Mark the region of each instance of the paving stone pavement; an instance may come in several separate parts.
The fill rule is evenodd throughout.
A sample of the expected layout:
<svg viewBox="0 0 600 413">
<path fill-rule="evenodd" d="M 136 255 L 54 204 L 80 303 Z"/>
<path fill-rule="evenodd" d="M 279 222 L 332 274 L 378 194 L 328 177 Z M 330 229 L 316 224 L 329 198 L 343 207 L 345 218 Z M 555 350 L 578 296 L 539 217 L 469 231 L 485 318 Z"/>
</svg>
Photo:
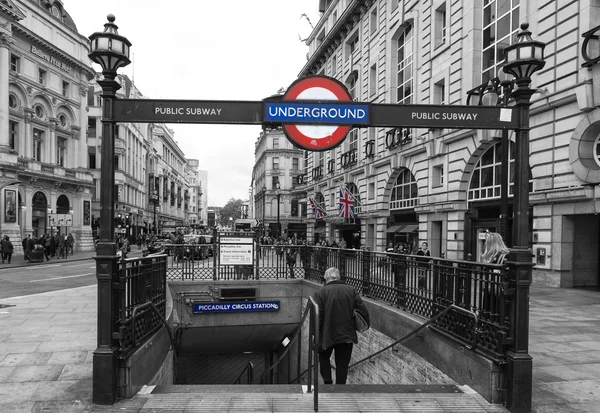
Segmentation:
<svg viewBox="0 0 600 413">
<path fill-rule="evenodd" d="M 96 303 L 97 287 L 92 286 L 0 300 L 0 413 L 38 412 L 42 413 L 59 413 L 139 411 L 140 401 L 122 401 L 111 407 L 92 406 L 92 354 L 96 347 Z M 600 412 L 600 292 L 596 291 L 533 286 L 531 290 L 530 323 L 530 352 L 533 358 L 533 413 L 549 413 Z M 71 259 L 89 259 L 91 255 L 76 254 Z"/>
</svg>

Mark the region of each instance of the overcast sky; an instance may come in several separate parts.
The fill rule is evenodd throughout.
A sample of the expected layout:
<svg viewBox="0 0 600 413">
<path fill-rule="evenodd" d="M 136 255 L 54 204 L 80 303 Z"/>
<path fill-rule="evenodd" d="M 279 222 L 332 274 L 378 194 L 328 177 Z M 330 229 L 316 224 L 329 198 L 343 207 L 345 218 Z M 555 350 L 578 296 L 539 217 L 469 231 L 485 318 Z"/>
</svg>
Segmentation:
<svg viewBox="0 0 600 413">
<path fill-rule="evenodd" d="M 77 0 L 63 0 L 64 8 L 72 17 L 80 34 L 87 37 L 97 31 L 103 31 L 107 14 L 114 14 L 120 35 L 127 37 L 132 44 L 131 50 L 133 63 L 118 72 L 130 76 L 144 95 L 152 99 L 211 100 L 238 100 L 257 101 L 274 94 L 282 87 L 286 88 L 293 82 L 306 62 L 307 45 L 299 39 L 305 39 L 311 33 L 311 26 L 306 18 L 300 16 L 305 13 L 314 26 L 318 20 L 318 0 L 216 0 L 104 0 L 96 2 Z M 200 160 L 200 169 L 208 170 L 208 202 L 210 206 L 224 206 L 230 198 L 248 199 L 248 193 L 254 161 L 254 144 L 260 132 L 260 126 L 206 125 L 169 124 L 175 132 L 175 138 L 186 157 Z"/>
</svg>

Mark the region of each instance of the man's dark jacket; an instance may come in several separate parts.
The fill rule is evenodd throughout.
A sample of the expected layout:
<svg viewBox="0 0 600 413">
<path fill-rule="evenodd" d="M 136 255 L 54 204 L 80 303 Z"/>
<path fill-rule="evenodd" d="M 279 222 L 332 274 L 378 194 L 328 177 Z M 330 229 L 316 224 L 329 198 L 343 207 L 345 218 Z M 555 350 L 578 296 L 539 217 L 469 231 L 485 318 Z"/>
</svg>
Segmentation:
<svg viewBox="0 0 600 413">
<path fill-rule="evenodd" d="M 352 342 L 357 343 L 358 341 L 353 312 L 354 308 L 363 316 L 370 326 L 370 320 L 369 313 L 362 299 L 353 287 L 346 285 L 342 280 L 336 280 L 328 283 L 318 291 L 316 292 L 314 297 L 316 302 L 319 306 L 319 321 L 321 349 L 325 349 L 330 347 L 335 344 Z"/>
</svg>

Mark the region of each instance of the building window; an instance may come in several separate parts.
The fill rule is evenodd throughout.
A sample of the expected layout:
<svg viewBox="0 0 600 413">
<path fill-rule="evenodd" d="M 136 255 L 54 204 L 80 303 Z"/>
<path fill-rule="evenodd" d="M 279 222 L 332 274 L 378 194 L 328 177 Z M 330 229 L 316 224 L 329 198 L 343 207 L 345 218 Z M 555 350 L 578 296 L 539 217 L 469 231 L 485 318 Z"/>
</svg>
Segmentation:
<svg viewBox="0 0 600 413">
<path fill-rule="evenodd" d="M 397 103 L 402 104 L 408 104 L 412 103 L 413 87 L 413 34 L 412 25 L 408 25 L 398 39 L 398 53 L 397 76 Z"/>
<path fill-rule="evenodd" d="M 346 44 L 346 61 L 359 47 L 359 40 L 358 31 L 355 31 L 355 32 L 349 39 Z"/>
<path fill-rule="evenodd" d="M 64 81 L 62 83 L 62 95 L 66 97 L 69 97 L 70 88 L 70 84 L 68 82 Z"/>
<path fill-rule="evenodd" d="M 375 183 L 369 183 L 368 186 L 368 193 L 367 195 L 369 200 L 375 199 Z"/>
<path fill-rule="evenodd" d="M 67 126 L 67 119 L 65 115 L 64 114 L 60 114 L 58 118 L 60 126 L 64 128 L 65 127 Z"/>
<path fill-rule="evenodd" d="M 294 157 L 292 160 L 292 169 L 295 170 L 299 170 L 299 158 Z"/>
<path fill-rule="evenodd" d="M 469 185 L 468 197 L 469 201 L 476 200 L 494 198 L 499 198 L 501 191 L 501 144 L 498 143 L 487 150 L 479 159 L 472 173 Z M 509 147 L 509 164 L 508 183 L 509 187 L 508 194 L 513 195 L 514 171 L 514 157 L 515 153 L 514 143 L 510 140 Z"/>
<path fill-rule="evenodd" d="M 395 210 L 408 208 L 412 208 L 418 205 L 418 190 L 415 178 L 408 169 L 404 169 L 397 178 L 392 189 L 390 200 L 390 210 Z"/>
<path fill-rule="evenodd" d="M 511 40 L 518 31 L 519 27 L 519 0 L 515 1 L 488 1 L 482 10 L 483 16 L 483 27 L 482 48 L 483 52 L 482 59 L 482 82 L 487 82 L 495 77 L 504 62 L 504 49 L 511 44 Z"/>
<path fill-rule="evenodd" d="M 444 166 L 442 165 L 434 165 L 432 169 L 432 187 L 435 188 L 443 186 L 444 180 Z"/>
<path fill-rule="evenodd" d="M 20 71 L 20 58 L 17 56 L 11 54 L 10 59 L 10 70 L 14 72 L 19 73 Z"/>
<path fill-rule="evenodd" d="M 44 139 L 44 132 L 40 130 L 36 129 L 33 129 L 33 138 L 32 157 L 35 161 L 42 162 L 42 147 Z"/>
<path fill-rule="evenodd" d="M 56 161 L 57 165 L 64 167 L 65 166 L 66 148 L 66 139 L 58 138 L 57 140 L 57 144 Z"/>
<path fill-rule="evenodd" d="M 36 105 L 34 109 L 35 114 L 37 118 L 43 118 L 44 114 L 44 108 L 40 105 Z"/>
<path fill-rule="evenodd" d="M 38 83 L 45 86 L 46 85 L 47 77 L 47 71 L 43 69 L 39 69 L 38 72 Z"/>
<path fill-rule="evenodd" d="M 332 75 L 336 75 L 337 73 L 337 57 L 334 55 L 332 58 L 331 67 Z"/>
<path fill-rule="evenodd" d="M 279 157 L 273 157 L 272 160 L 272 165 L 273 169 L 279 169 Z"/>
<path fill-rule="evenodd" d="M 375 6 L 371 12 L 370 15 L 370 34 L 373 35 L 377 30 L 377 6 Z"/>
<path fill-rule="evenodd" d="M 447 21 L 446 4 L 444 3 L 438 7 L 435 11 L 434 22 L 435 26 L 434 31 L 434 47 L 436 48 L 446 43 L 447 33 Z"/>
<path fill-rule="evenodd" d="M 273 149 L 279 149 L 279 138 L 273 138 Z"/>
<path fill-rule="evenodd" d="M 369 71 L 369 95 L 372 96 L 376 95 L 377 89 L 377 65 L 372 65 Z"/>
<path fill-rule="evenodd" d="M 17 149 L 18 138 L 19 126 L 18 122 L 13 121 L 9 121 L 9 145 L 10 149 L 15 150 Z"/>
<path fill-rule="evenodd" d="M 9 108 L 14 109 L 16 109 L 18 104 L 18 100 L 17 99 L 14 95 L 10 94 L 9 97 Z"/>
<path fill-rule="evenodd" d="M 593 147 L 594 153 L 594 159 L 597 165 L 600 167 L 600 135 L 599 133 L 595 140 Z"/>
<path fill-rule="evenodd" d="M 446 81 L 442 80 L 434 84 L 434 104 L 438 104 L 442 105 L 446 104 L 445 82 Z"/>
<path fill-rule="evenodd" d="M 96 169 L 96 149 L 93 147 L 89 147 L 88 150 L 88 168 L 91 169 Z"/>
<path fill-rule="evenodd" d="M 272 188 L 275 189 L 277 185 L 278 182 L 279 184 L 279 176 L 272 176 Z"/>
</svg>

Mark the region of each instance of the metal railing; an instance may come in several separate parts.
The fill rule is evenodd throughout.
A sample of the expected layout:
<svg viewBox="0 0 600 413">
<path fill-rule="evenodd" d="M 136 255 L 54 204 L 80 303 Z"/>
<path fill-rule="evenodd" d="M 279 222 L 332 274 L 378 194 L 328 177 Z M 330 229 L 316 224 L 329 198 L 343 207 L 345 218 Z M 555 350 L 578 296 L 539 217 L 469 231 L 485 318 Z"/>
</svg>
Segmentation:
<svg viewBox="0 0 600 413">
<path fill-rule="evenodd" d="M 241 384 L 241 380 L 244 375 L 245 372 L 246 374 L 247 384 L 251 384 L 253 381 L 254 373 L 254 368 L 253 364 L 250 360 L 240 374 L 234 382 L 234 384 Z"/>
<path fill-rule="evenodd" d="M 499 265 L 412 255 L 314 246 L 288 245 L 259 245 L 256 249 L 256 266 L 219 266 L 217 245 L 208 244 L 200 245 L 175 244 L 168 247 L 171 254 L 168 258 L 167 280 L 192 280 L 281 279 L 302 278 L 324 284 L 323 274 L 328 267 L 338 267 L 346 283 L 352 286 L 364 296 L 375 299 L 414 314 L 430 319 L 452 305 L 473 312 L 478 315 L 477 328 L 482 331 L 477 336 L 476 348 L 496 360 L 502 359 L 507 346 L 511 341 L 509 308 L 513 294 L 507 283 L 507 267 Z M 454 310 L 437 319 L 434 326 L 438 331 L 454 339 L 467 343 L 472 342 L 475 338 L 472 318 Z M 214 256 L 200 259 L 198 250 L 210 248 Z"/>
<path fill-rule="evenodd" d="M 166 280 L 165 276 L 167 260 L 167 255 L 144 258 L 135 258 L 123 260 L 118 264 L 117 273 L 118 278 L 113 284 L 113 295 L 117 304 L 116 316 L 113 325 L 113 336 L 118 337 L 119 345 L 119 357 L 125 357 L 135 350 L 137 346 L 158 330 L 165 323 L 166 315 Z M 173 345 L 172 335 L 169 328 L 170 339 Z"/>
<path fill-rule="evenodd" d="M 319 372 L 318 365 L 318 346 L 320 341 L 319 332 L 319 307 L 312 297 L 309 297 L 307 303 L 303 316 L 298 326 L 293 332 L 289 342 L 278 358 L 262 375 L 259 382 L 264 385 L 267 375 L 277 367 L 285 357 L 294 343 L 298 342 L 297 361 L 297 370 L 298 374 L 296 378 L 290 381 L 291 384 L 296 381 L 300 382 L 301 376 L 308 371 L 307 380 L 307 390 L 309 393 L 313 392 L 314 406 L 314 412 L 318 411 L 318 377 Z M 302 355 L 300 338 L 307 316 L 309 321 L 308 338 L 308 343 L 309 347 L 308 352 L 307 370 L 300 374 L 301 364 L 301 357 Z"/>
<path fill-rule="evenodd" d="M 409 333 L 385 347 L 358 361 L 348 366 L 349 369 L 358 365 L 368 360 L 370 360 L 387 350 L 401 343 L 419 332 L 452 310 L 466 314 L 474 319 L 474 329 L 473 333 L 474 339 L 471 346 L 466 346 L 470 350 L 475 350 L 477 344 L 477 340 L 476 338 L 478 333 L 477 326 L 478 317 L 474 312 L 466 310 L 455 305 L 451 305 L 423 324 L 419 326 Z"/>
</svg>

